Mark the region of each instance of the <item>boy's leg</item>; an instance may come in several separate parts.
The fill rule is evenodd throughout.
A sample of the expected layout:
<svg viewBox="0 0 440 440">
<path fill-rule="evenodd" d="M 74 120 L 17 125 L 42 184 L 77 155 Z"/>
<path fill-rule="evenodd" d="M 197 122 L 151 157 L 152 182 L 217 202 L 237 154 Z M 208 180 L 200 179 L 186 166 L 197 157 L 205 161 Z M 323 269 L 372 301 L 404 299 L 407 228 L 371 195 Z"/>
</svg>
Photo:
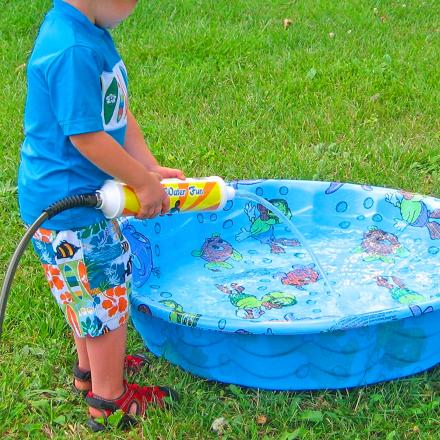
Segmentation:
<svg viewBox="0 0 440 440">
<path fill-rule="evenodd" d="M 92 390 L 94 394 L 102 398 L 111 400 L 119 398 L 125 390 L 123 385 L 124 371 L 124 364 L 126 347 L 127 327 L 125 324 L 112 331 L 108 332 L 101 336 L 93 338 L 86 337 L 86 344 L 92 379 Z M 97 412 L 96 416 L 100 416 L 100 412 Z M 95 415 L 91 412 L 91 416 Z"/>
<path fill-rule="evenodd" d="M 81 370 L 86 371 L 90 371 L 90 366 L 87 349 L 86 342 L 86 338 L 82 337 L 82 338 L 79 337 L 74 334 L 74 338 L 78 356 L 78 366 Z"/>
<path fill-rule="evenodd" d="M 144 415 L 146 410 L 149 405 L 164 407 L 167 402 L 165 398 L 178 399 L 177 393 L 170 388 L 157 386 L 140 386 L 136 384 L 127 384 L 124 380 L 124 367 L 127 331 L 127 325 L 123 324 L 116 329 L 108 332 L 101 336 L 86 338 L 87 349 L 91 368 L 92 384 L 92 392 L 87 393 L 86 400 L 89 406 L 89 413 L 91 417 L 90 424 L 93 430 L 102 430 L 106 426 L 96 419 L 103 417 L 107 418 L 110 412 L 120 409 L 124 412 L 130 414 Z M 128 421 L 126 419 L 124 423 L 132 424 L 134 419 Z"/>
<path fill-rule="evenodd" d="M 82 371 L 86 372 L 90 371 L 90 365 L 87 351 L 86 338 L 81 338 L 75 335 L 75 333 L 73 334 L 77 351 L 78 359 L 78 368 Z M 75 386 L 78 390 L 83 391 L 87 391 L 91 389 L 91 381 L 82 381 L 75 379 Z"/>
</svg>

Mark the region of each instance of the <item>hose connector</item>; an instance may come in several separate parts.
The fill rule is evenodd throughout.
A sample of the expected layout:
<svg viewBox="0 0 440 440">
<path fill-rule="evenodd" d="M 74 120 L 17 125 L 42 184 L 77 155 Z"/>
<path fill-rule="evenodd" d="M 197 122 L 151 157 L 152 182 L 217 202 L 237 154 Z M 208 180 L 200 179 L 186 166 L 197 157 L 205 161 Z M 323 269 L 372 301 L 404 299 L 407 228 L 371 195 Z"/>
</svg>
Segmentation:
<svg viewBox="0 0 440 440">
<path fill-rule="evenodd" d="M 101 202 L 98 193 L 86 193 L 77 195 L 69 196 L 59 201 L 54 203 L 44 210 L 48 215 L 48 220 L 63 211 L 68 209 L 82 207 L 98 207 Z"/>
</svg>

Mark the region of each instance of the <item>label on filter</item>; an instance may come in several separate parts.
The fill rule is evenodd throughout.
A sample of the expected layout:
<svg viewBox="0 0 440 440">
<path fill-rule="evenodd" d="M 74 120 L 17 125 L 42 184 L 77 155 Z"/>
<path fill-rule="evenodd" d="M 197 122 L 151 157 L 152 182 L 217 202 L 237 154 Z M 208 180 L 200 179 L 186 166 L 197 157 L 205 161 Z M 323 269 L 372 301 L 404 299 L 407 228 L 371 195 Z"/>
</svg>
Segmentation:
<svg viewBox="0 0 440 440">
<path fill-rule="evenodd" d="M 183 189 L 180 188 L 166 187 L 165 190 L 169 197 L 186 197 L 187 192 L 189 196 L 202 196 L 205 192 L 206 191 L 202 188 L 198 188 L 193 185 L 192 185 L 187 188 L 183 188 Z"/>
<path fill-rule="evenodd" d="M 195 211 L 216 210 L 222 201 L 222 193 L 220 184 L 217 181 L 201 181 L 195 182 L 183 182 L 166 183 L 164 187 L 165 191 L 170 199 L 170 212 L 189 211 Z"/>
</svg>

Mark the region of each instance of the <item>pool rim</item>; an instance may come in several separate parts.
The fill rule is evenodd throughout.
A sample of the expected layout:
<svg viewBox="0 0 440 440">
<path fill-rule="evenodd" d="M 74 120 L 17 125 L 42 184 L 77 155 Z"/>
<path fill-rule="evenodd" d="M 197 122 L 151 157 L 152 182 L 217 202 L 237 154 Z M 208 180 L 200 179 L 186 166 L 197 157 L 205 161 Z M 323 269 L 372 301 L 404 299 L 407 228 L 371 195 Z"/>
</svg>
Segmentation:
<svg viewBox="0 0 440 440">
<path fill-rule="evenodd" d="M 298 334 L 312 334 L 372 326 L 379 324 L 423 315 L 423 314 L 440 310 L 440 297 L 431 297 L 425 301 L 412 304 L 398 304 L 394 307 L 360 314 L 324 316 L 320 318 L 304 318 L 289 320 L 260 321 L 251 319 L 245 320 L 237 318 L 228 318 L 228 326 L 234 329 L 222 328 L 218 325 L 223 318 L 203 314 L 198 318 L 197 327 L 209 330 L 231 334 L 237 333 L 291 335 Z M 400 193 L 401 189 L 389 187 L 368 185 L 368 189 L 361 183 L 291 179 L 258 179 L 246 180 L 237 179 L 225 182 L 235 188 L 241 186 L 248 189 L 252 187 L 258 189 L 261 185 L 265 186 L 274 184 L 280 186 L 292 184 L 300 184 L 305 192 L 315 193 L 321 189 L 327 188 L 330 184 L 337 183 L 345 187 L 345 190 L 370 193 L 382 198 L 391 193 Z M 170 321 L 169 317 L 171 310 L 155 301 L 146 302 L 140 300 L 135 287 L 133 286 L 132 298 L 138 307 L 143 304 L 147 306 L 154 316 L 177 325 L 187 326 L 188 325 Z M 421 196 L 430 209 L 440 206 L 440 199 L 432 195 L 414 194 Z M 198 216 L 195 212 L 178 214 L 182 216 Z M 137 223 L 142 224 L 143 220 L 130 219 L 130 224 Z M 220 210 L 226 212 L 232 208 L 226 207 Z M 141 299 L 145 300 L 149 296 L 144 294 Z M 332 192 L 328 196 L 332 196 Z M 141 289 L 145 289 L 145 285 Z"/>
</svg>

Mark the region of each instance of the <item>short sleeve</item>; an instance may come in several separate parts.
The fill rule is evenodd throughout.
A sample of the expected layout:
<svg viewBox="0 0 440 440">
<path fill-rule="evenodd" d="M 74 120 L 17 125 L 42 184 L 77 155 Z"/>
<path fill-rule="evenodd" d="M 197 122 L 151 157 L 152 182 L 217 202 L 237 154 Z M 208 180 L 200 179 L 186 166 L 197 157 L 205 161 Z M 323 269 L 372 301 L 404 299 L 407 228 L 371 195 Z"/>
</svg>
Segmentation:
<svg viewBox="0 0 440 440">
<path fill-rule="evenodd" d="M 100 61 L 94 51 L 84 46 L 73 46 L 66 50 L 51 63 L 46 75 L 51 105 L 56 118 L 66 136 L 103 130 L 102 114 L 102 99 L 100 79 L 101 74 Z"/>
</svg>

